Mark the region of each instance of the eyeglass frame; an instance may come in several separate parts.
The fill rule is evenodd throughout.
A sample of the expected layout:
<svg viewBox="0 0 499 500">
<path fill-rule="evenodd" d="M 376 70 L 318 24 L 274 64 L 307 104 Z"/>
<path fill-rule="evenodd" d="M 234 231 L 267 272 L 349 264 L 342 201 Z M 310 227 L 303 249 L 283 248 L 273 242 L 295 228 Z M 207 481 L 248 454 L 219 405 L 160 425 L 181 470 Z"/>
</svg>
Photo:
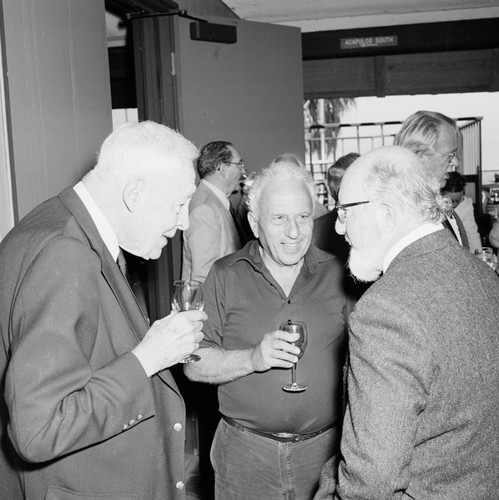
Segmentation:
<svg viewBox="0 0 499 500">
<path fill-rule="evenodd" d="M 372 203 L 372 200 L 363 200 L 365 201 L 361 201 L 343 204 L 338 204 L 333 208 L 337 211 L 338 217 L 338 219 L 340 223 L 344 224 L 347 218 L 347 213 L 345 209 L 351 207 L 365 204 Z"/>
<path fill-rule="evenodd" d="M 431 148 L 431 151 L 441 155 L 447 157 L 447 161 L 449 165 L 451 165 L 450 164 L 454 158 L 457 158 L 457 149 L 449 153 L 444 153 L 437 150 L 433 148 Z"/>
<path fill-rule="evenodd" d="M 238 165 L 240 168 L 245 169 L 245 164 L 244 160 L 241 159 L 239 162 L 226 161 L 223 163 L 230 164 Z"/>
</svg>

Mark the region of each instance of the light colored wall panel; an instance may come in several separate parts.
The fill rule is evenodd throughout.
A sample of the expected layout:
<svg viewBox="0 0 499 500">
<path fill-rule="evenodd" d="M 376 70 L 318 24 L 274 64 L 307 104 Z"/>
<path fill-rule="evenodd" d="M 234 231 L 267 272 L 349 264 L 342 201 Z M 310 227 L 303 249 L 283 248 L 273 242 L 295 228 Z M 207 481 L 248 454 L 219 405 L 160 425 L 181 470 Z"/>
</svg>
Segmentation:
<svg viewBox="0 0 499 500">
<path fill-rule="evenodd" d="M 6 103 L 10 116 L 11 161 L 15 172 L 14 196 L 17 200 L 19 219 L 40 202 L 57 193 L 66 186 L 75 183 L 94 163 L 100 143 L 111 130 L 111 103 L 106 41 L 104 1 L 98 0 L 2 0 L 4 26 L 5 64 L 8 77 Z"/>
<path fill-rule="evenodd" d="M 227 140 L 234 143 L 246 161 L 248 169 L 258 171 L 283 151 L 292 151 L 304 157 L 303 119 L 303 90 L 301 48 L 301 35 L 299 29 L 266 24 L 226 19 L 208 18 L 215 22 L 237 26 L 237 43 L 230 44 L 196 41 L 190 40 L 188 20 L 179 19 L 179 40 L 177 44 L 179 106 L 180 124 L 182 132 L 199 146 L 214 140 Z"/>
</svg>

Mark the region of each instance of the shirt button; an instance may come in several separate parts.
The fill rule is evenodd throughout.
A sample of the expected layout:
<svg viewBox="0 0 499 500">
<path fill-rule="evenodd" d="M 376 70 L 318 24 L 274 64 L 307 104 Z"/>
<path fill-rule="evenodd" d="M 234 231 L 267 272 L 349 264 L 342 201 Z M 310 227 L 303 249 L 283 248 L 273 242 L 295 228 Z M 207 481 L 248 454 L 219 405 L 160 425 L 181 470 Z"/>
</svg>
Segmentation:
<svg viewBox="0 0 499 500">
<path fill-rule="evenodd" d="M 176 423 L 175 425 L 174 423 L 173 429 L 178 432 L 182 430 L 183 427 L 181 423 Z"/>
<path fill-rule="evenodd" d="M 176 489 L 182 490 L 184 487 L 185 486 L 183 481 L 178 481 L 176 484 Z"/>
</svg>

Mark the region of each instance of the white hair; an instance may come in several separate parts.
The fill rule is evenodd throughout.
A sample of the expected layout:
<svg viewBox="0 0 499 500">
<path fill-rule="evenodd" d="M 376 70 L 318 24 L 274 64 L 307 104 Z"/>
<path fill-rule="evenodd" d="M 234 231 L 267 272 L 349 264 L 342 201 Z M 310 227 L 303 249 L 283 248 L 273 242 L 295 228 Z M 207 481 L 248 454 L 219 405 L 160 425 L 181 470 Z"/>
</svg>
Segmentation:
<svg viewBox="0 0 499 500">
<path fill-rule="evenodd" d="M 390 146 L 376 149 L 360 157 L 355 163 L 364 168 L 363 177 L 364 185 L 368 187 L 373 200 L 390 202 L 406 211 L 416 212 L 422 221 L 435 222 L 441 222 L 448 213 L 452 212 L 452 207 L 448 199 L 440 194 L 440 186 L 430 167 L 419 160 L 417 156 L 409 149 L 398 146 Z"/>
<path fill-rule="evenodd" d="M 97 175 L 114 179 L 119 184 L 121 180 L 127 179 L 134 175 L 146 176 L 150 174 L 157 174 L 163 170 L 167 170 L 170 164 L 187 164 L 192 165 L 198 154 L 197 148 L 189 141 L 179 133 L 168 127 L 152 121 L 144 121 L 139 123 L 126 123 L 110 134 L 102 144 L 94 172 Z M 171 162 L 172 158 L 176 162 Z"/>
<path fill-rule="evenodd" d="M 309 193 L 312 204 L 315 210 L 316 193 L 315 190 L 315 184 L 311 174 L 305 168 L 297 166 L 296 164 L 288 162 L 273 163 L 262 171 L 255 179 L 248 194 L 248 206 L 249 210 L 253 215 L 256 220 L 259 220 L 261 203 L 261 197 L 265 187 L 274 182 L 279 184 L 286 180 L 294 180 L 303 182 Z"/>
</svg>

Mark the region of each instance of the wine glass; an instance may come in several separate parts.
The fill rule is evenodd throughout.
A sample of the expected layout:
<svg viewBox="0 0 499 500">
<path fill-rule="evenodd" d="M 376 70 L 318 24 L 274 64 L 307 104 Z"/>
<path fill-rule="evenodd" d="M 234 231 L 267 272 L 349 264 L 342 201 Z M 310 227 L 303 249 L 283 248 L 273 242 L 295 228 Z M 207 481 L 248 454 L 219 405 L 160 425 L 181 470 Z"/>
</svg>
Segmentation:
<svg viewBox="0 0 499 500">
<path fill-rule="evenodd" d="M 202 283 L 194 280 L 178 280 L 173 283 L 172 300 L 172 311 L 176 312 L 192 310 L 202 310 L 204 305 L 203 296 Z M 191 354 L 179 361 L 183 363 L 197 362 L 201 359 L 199 355 Z"/>
<path fill-rule="evenodd" d="M 300 336 L 293 344 L 300 348 L 300 353 L 297 355 L 299 359 L 303 356 L 307 343 L 308 339 L 307 331 L 305 323 L 303 322 L 289 320 L 286 322 L 281 324 L 279 328 L 280 330 L 291 333 L 298 333 Z M 294 363 L 291 369 L 292 379 L 292 383 L 282 387 L 283 390 L 290 392 L 301 392 L 306 390 L 308 387 L 304 384 L 296 382 L 296 363 Z"/>
</svg>

